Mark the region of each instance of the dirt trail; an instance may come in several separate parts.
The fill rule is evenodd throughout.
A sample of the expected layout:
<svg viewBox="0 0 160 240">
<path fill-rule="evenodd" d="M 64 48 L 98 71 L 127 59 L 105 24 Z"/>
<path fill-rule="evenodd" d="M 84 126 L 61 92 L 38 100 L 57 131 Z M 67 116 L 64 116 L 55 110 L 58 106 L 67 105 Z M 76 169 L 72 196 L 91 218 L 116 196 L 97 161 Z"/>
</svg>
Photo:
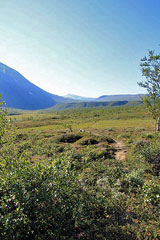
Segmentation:
<svg viewBox="0 0 160 240">
<path fill-rule="evenodd" d="M 116 151 L 117 150 L 115 154 L 115 158 L 118 160 L 125 160 L 127 152 L 127 150 L 128 150 L 126 145 L 121 141 L 117 141 L 114 146 L 115 146 Z"/>
</svg>

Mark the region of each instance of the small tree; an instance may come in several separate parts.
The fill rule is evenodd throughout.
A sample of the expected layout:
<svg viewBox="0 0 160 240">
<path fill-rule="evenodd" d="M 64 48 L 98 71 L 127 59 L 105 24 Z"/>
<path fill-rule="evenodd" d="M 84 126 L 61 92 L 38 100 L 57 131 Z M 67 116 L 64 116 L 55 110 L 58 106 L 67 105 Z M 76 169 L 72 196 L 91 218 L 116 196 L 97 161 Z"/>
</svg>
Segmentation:
<svg viewBox="0 0 160 240">
<path fill-rule="evenodd" d="M 142 87 L 146 88 L 148 95 L 145 97 L 143 99 L 144 104 L 152 115 L 152 116 L 155 121 L 155 132 L 159 132 L 160 130 L 160 55 L 157 55 L 153 52 L 155 51 L 149 51 L 148 54 L 148 56 L 141 59 L 141 64 L 140 64 L 142 72 L 142 75 L 145 76 L 146 80 L 144 81 L 138 82 L 138 84 Z"/>
</svg>

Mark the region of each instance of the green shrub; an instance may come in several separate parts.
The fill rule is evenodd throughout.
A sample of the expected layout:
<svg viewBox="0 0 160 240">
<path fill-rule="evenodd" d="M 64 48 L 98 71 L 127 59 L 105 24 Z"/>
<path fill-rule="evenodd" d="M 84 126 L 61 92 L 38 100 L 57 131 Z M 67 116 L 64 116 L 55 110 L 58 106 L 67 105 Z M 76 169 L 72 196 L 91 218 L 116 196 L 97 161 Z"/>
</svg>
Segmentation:
<svg viewBox="0 0 160 240">
<path fill-rule="evenodd" d="M 18 141 L 27 140 L 28 136 L 28 134 L 20 133 L 15 136 L 15 141 Z"/>
<path fill-rule="evenodd" d="M 61 237 L 65 239 L 65 234 L 69 239 L 73 234 L 75 226 L 74 213 L 77 208 L 77 198 L 75 194 L 76 192 L 75 178 L 74 173 L 71 169 L 69 161 L 69 156 L 61 156 L 60 159 L 55 159 L 54 164 L 35 164 L 34 166 L 27 160 L 28 156 L 20 160 L 17 167 L 13 165 L 6 168 L 5 163 L 1 172 L 0 193 L 0 200 L 1 204 L 0 213 L 0 236 L 4 239 L 12 239 L 13 235 L 15 239 L 51 239 L 55 238 L 57 239 Z"/>
<path fill-rule="evenodd" d="M 14 239 L 18 240 L 25 239 L 52 239 L 107 239 L 128 239 L 128 234 L 122 231 L 120 226 L 125 223 L 121 217 L 124 210 L 119 198 L 112 199 L 112 191 L 110 185 L 106 190 L 99 184 L 92 190 L 84 187 L 82 183 L 78 179 L 77 173 L 72 166 L 71 157 L 70 153 L 65 152 L 50 162 L 39 162 L 35 164 L 31 164 L 27 153 L 23 154 L 20 159 L 16 159 L 8 165 L 5 159 L 1 161 L 0 170 L 0 226 L 0 233 L 1 239 Z"/>
<path fill-rule="evenodd" d="M 20 149 L 18 150 L 21 155 L 24 151 L 29 150 L 32 148 L 32 145 L 30 141 L 29 140 L 27 141 L 22 142 L 18 147 Z"/>
<path fill-rule="evenodd" d="M 143 137 L 146 139 L 154 139 L 155 135 L 154 133 L 145 133 L 147 134 L 143 134 Z"/>
<path fill-rule="evenodd" d="M 125 132 L 119 135 L 118 134 L 118 138 L 130 138 L 132 134 L 127 132 Z"/>
<path fill-rule="evenodd" d="M 94 145 L 99 143 L 98 140 L 94 139 L 96 138 L 91 138 L 83 137 L 85 138 L 81 139 L 82 140 L 78 142 L 79 144 L 84 145 Z"/>
<path fill-rule="evenodd" d="M 159 175 L 160 169 L 160 144 L 158 140 L 158 142 L 154 141 L 153 142 L 146 144 L 147 145 L 143 148 L 141 148 L 140 154 L 143 156 L 146 161 L 152 165 L 153 172 L 157 175 Z"/>
<path fill-rule="evenodd" d="M 108 136 L 104 136 L 100 138 L 101 141 L 109 143 L 115 143 L 115 140 L 112 138 Z"/>
<path fill-rule="evenodd" d="M 121 191 L 127 192 L 131 192 L 130 191 L 135 193 L 141 189 L 143 185 L 144 181 L 143 171 L 141 170 L 134 170 L 130 173 L 125 175 L 125 176 L 121 183 Z"/>
<path fill-rule="evenodd" d="M 155 183 L 155 182 L 151 180 L 149 183 L 145 183 L 143 186 L 144 201 L 147 202 L 149 202 L 153 204 L 154 205 L 159 205 L 160 207 L 160 185 Z"/>
<path fill-rule="evenodd" d="M 134 148 L 134 152 L 141 153 L 139 152 L 145 148 L 143 147 L 147 147 L 149 143 L 148 141 L 140 140 L 139 140 L 135 142 Z"/>
<path fill-rule="evenodd" d="M 60 143 L 73 143 L 82 138 L 82 136 L 77 134 L 64 134 L 66 135 L 59 136 L 56 141 Z"/>
</svg>

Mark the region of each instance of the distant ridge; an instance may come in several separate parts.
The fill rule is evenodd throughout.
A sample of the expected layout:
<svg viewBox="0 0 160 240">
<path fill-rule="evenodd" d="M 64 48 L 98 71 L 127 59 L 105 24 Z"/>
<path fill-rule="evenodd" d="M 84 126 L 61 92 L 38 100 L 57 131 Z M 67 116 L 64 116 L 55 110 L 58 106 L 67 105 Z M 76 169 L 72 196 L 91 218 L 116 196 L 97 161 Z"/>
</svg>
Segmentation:
<svg viewBox="0 0 160 240">
<path fill-rule="evenodd" d="M 73 94 L 69 94 L 65 95 L 62 97 L 67 98 L 80 101 L 95 101 L 95 98 L 84 97 Z"/>
<path fill-rule="evenodd" d="M 141 97 L 143 97 L 146 95 L 144 94 L 129 94 L 113 95 L 103 95 L 97 98 L 91 98 L 83 97 L 76 95 L 72 94 L 68 94 L 64 96 L 64 97 L 72 99 L 75 99 L 80 101 L 93 102 L 102 102 L 119 101 L 141 101 Z"/>
<path fill-rule="evenodd" d="M 141 97 L 143 97 L 146 95 L 144 94 L 122 94 L 120 95 L 103 95 L 97 98 L 96 101 L 141 101 Z"/>
</svg>

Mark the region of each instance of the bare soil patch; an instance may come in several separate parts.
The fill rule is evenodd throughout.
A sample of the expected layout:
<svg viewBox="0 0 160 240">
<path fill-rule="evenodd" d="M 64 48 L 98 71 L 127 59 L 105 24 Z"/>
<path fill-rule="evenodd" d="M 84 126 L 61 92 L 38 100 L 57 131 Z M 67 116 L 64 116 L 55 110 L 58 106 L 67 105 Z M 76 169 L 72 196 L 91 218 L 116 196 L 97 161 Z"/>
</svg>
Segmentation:
<svg viewBox="0 0 160 240">
<path fill-rule="evenodd" d="M 126 145 L 121 141 L 117 141 L 114 146 L 116 150 L 115 154 L 115 158 L 118 160 L 125 160 L 128 149 Z"/>
</svg>

